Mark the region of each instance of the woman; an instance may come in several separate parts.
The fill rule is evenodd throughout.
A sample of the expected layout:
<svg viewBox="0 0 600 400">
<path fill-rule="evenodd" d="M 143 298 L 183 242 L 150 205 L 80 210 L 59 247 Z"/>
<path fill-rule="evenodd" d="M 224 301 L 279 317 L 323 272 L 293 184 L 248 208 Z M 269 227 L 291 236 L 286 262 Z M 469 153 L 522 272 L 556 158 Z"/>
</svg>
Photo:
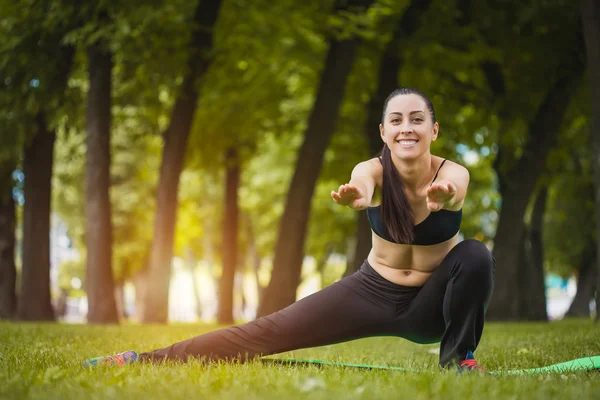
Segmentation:
<svg viewBox="0 0 600 400">
<path fill-rule="evenodd" d="M 393 92 L 385 102 L 380 132 L 384 145 L 381 156 L 358 164 L 351 173 L 351 181 L 330 194 L 336 203 L 358 210 L 366 209 L 372 229 L 372 249 L 358 272 L 275 313 L 248 323 L 218 330 L 150 352 L 138 354 L 132 351 L 88 361 L 85 365 L 108 364 L 123 364 L 135 361 L 187 360 L 190 356 L 209 360 L 242 360 L 302 348 L 320 346 L 372 336 L 397 336 L 419 343 L 441 342 L 439 363 L 443 367 L 458 366 L 460 370 L 482 370 L 473 357 L 483 331 L 484 315 L 492 293 L 495 263 L 488 249 L 480 241 L 468 240 L 459 243 L 458 236 L 469 179 L 468 170 L 457 164 L 430 154 L 430 144 L 437 139 L 439 128 L 432 103 L 420 92 L 414 89 L 400 89 Z"/>
</svg>

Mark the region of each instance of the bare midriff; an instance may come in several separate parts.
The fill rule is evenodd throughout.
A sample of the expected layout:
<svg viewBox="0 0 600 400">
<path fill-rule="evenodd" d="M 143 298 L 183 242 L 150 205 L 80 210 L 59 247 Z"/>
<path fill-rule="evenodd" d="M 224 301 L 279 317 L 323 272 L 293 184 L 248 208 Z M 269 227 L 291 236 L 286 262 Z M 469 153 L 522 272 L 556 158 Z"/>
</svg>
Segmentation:
<svg viewBox="0 0 600 400">
<path fill-rule="evenodd" d="M 458 242 L 458 233 L 452 238 L 444 242 L 433 245 L 409 245 L 390 242 L 372 232 L 372 248 L 369 254 L 368 259 L 369 264 L 384 278 L 389 281 L 399 285 L 417 287 L 423 286 L 447 254 Z"/>
</svg>

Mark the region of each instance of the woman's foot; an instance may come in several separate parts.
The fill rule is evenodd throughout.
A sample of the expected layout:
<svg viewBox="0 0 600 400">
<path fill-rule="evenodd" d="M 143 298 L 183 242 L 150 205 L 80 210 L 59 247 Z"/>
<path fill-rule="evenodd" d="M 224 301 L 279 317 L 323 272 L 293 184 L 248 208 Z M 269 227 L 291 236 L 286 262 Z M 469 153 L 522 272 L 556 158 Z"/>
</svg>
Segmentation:
<svg viewBox="0 0 600 400">
<path fill-rule="evenodd" d="M 480 365 L 477 362 L 474 358 L 472 351 L 468 351 L 465 359 L 459 365 L 458 369 L 457 374 L 461 374 L 465 372 L 478 372 L 487 374 L 488 372 Z"/>
<path fill-rule="evenodd" d="M 138 360 L 138 354 L 133 351 L 128 351 L 120 353 L 114 355 L 102 357 L 96 357 L 82 363 L 82 366 L 87 367 L 95 367 L 100 365 L 113 366 L 120 366 L 133 363 Z"/>
</svg>

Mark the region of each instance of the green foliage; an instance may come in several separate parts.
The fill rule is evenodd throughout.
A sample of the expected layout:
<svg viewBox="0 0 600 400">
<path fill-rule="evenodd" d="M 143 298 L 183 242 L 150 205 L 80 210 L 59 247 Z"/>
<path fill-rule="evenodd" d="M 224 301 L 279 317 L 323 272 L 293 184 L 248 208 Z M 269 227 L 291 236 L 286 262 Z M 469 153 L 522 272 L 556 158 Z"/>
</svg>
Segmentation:
<svg viewBox="0 0 600 400">
<path fill-rule="evenodd" d="M 590 121 L 586 114 L 587 91 L 583 91 L 569 107 L 561 140 L 562 145 L 550 154 L 548 161 L 549 173 L 544 183 L 549 185 L 549 196 L 544 223 L 544 243 L 546 247 L 546 269 L 562 276 L 567 277 L 582 267 L 586 251 L 592 247 L 596 236 L 594 196 L 593 167 L 593 148 L 585 144 L 590 143 Z"/>
</svg>

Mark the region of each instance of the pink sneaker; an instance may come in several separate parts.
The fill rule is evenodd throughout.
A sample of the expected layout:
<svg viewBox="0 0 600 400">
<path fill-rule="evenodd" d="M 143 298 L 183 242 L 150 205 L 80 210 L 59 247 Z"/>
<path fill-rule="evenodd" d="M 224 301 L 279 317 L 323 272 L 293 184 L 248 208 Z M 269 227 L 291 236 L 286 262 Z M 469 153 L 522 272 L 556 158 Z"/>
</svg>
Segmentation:
<svg viewBox="0 0 600 400">
<path fill-rule="evenodd" d="M 138 360 L 138 354 L 133 351 L 128 351 L 120 353 L 114 355 L 103 357 L 96 357 L 82 363 L 82 366 L 87 367 L 95 367 L 100 365 L 113 366 L 120 366 L 133 363 Z"/>
</svg>

